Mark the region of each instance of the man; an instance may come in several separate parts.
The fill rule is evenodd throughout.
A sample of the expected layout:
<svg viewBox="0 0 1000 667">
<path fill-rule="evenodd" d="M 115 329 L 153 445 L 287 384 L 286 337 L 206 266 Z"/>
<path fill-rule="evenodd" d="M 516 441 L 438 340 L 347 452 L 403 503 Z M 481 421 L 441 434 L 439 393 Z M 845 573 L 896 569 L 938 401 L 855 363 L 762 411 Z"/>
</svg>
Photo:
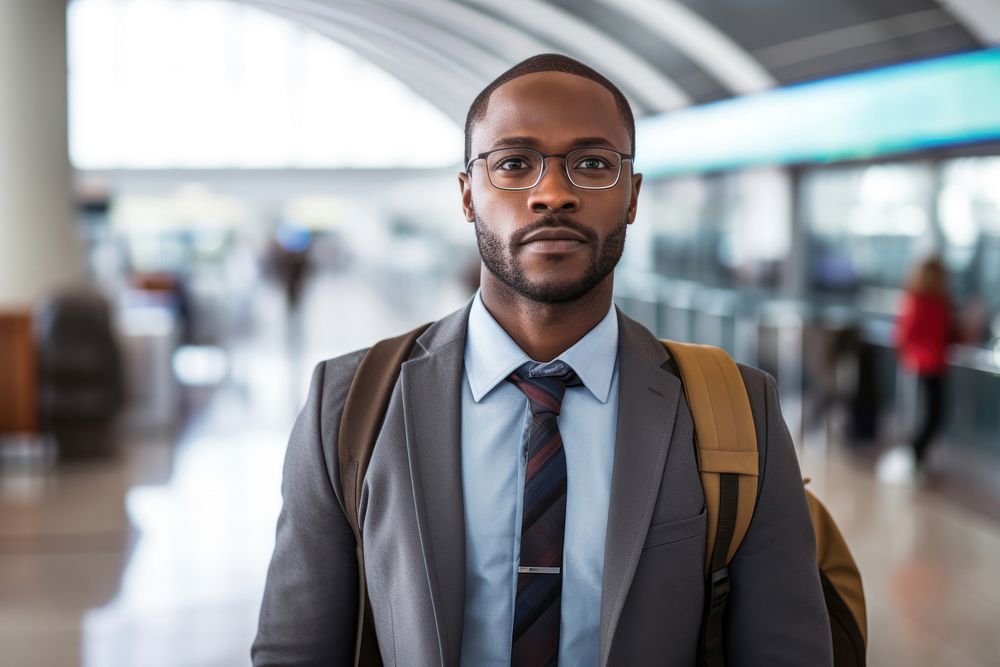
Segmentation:
<svg viewBox="0 0 1000 667">
<path fill-rule="evenodd" d="M 606 78 L 572 59 L 545 54 L 520 63 L 489 85 L 471 106 L 466 126 L 466 171 L 459 175 L 465 219 L 474 224 L 483 265 L 480 291 L 467 306 L 432 325 L 419 339 L 399 376 L 364 482 L 361 510 L 367 580 L 380 653 L 387 665 L 695 665 L 704 603 L 705 508 L 695 457 L 691 417 L 678 376 L 664 347 L 650 332 L 612 307 L 613 272 L 636 212 L 642 176 L 633 172 L 634 122 L 626 99 Z M 338 473 L 336 440 L 343 403 L 363 351 L 321 363 L 289 445 L 283 479 L 283 506 L 253 654 L 255 664 L 352 664 L 358 600 L 354 537 L 345 514 Z M 780 414 L 773 379 L 756 369 L 741 368 L 757 425 L 761 464 L 759 494 L 753 521 L 734 562 L 725 636 L 726 660 L 733 665 L 830 665 L 829 625 L 817 571 L 814 539 L 793 446 Z"/>
</svg>

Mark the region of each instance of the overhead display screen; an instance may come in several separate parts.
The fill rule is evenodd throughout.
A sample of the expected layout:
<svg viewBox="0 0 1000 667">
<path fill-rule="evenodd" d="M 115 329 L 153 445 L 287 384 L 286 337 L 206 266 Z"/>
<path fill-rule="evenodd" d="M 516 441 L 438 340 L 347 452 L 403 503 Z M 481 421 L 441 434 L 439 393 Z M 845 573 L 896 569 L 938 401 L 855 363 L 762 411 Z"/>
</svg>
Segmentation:
<svg viewBox="0 0 1000 667">
<path fill-rule="evenodd" d="M 637 129 L 637 168 L 649 176 L 730 169 L 748 166 L 837 161 L 916 151 L 936 147 L 1000 139 L 1000 49 L 990 49 L 900 65 L 775 90 L 640 119 Z"/>
</svg>

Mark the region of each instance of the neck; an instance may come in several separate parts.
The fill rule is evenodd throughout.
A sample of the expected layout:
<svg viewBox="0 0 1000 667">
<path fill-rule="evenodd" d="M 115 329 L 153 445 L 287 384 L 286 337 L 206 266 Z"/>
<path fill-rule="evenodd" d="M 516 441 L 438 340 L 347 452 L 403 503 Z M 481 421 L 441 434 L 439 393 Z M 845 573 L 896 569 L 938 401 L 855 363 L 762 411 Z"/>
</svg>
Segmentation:
<svg viewBox="0 0 1000 667">
<path fill-rule="evenodd" d="M 611 305 L 613 288 L 613 272 L 589 292 L 574 301 L 555 304 L 539 303 L 514 292 L 498 280 L 484 268 L 480 291 L 485 308 L 521 349 L 533 360 L 543 362 L 550 361 L 579 341 L 606 316 Z"/>
</svg>

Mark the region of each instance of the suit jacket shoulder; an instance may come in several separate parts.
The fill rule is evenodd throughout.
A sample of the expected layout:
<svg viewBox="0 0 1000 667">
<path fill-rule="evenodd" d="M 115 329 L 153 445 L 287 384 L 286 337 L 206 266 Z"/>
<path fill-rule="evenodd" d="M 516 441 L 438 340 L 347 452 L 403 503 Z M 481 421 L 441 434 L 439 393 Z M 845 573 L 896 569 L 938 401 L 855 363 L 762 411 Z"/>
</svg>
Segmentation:
<svg viewBox="0 0 1000 667">
<path fill-rule="evenodd" d="M 759 462 L 758 497 L 748 531 L 730 567 L 731 585 L 724 636 L 726 665 L 832 665 L 829 622 L 818 574 L 814 536 L 793 441 L 783 419 L 775 379 L 763 370 L 738 364 L 748 395 L 758 442 Z M 697 522 L 693 515 L 703 499 L 695 458 L 695 444 L 689 408 L 683 394 L 679 401 L 668 458 L 646 543 L 612 644 L 608 664 L 662 664 L 661 656 L 670 655 L 669 664 L 693 664 L 703 597 L 702 574 L 704 540 L 670 541 L 663 536 L 688 535 L 697 525 L 704 532 L 704 514 Z M 676 365 L 653 334 L 623 315 L 621 320 L 630 349 L 622 352 L 643 361 L 641 365 L 665 369 L 675 379 L 680 378 Z M 633 415 L 632 420 L 649 423 L 652 407 Z M 691 569 L 687 578 L 669 578 L 683 566 Z M 670 637 L 655 628 L 672 627 Z M 664 602 L 663 591 L 669 591 L 669 603 Z"/>
<path fill-rule="evenodd" d="M 370 348 L 365 348 L 317 363 L 314 370 L 311 393 L 317 391 L 317 419 L 324 456 L 331 483 L 342 509 L 345 508 L 340 480 L 337 451 L 338 433 L 347 395 L 359 364 Z"/>
<path fill-rule="evenodd" d="M 277 524 L 275 546 L 267 577 L 257 633 L 251 652 L 254 665 L 319 664 L 350 664 L 353 656 L 357 608 L 357 567 L 354 536 L 344 510 L 337 449 L 338 435 L 346 398 L 360 362 L 368 350 L 362 349 L 318 363 L 314 370 L 308 396 L 292 430 L 286 452 L 282 480 L 282 507 Z M 410 646 L 423 658 L 434 659 L 439 646 L 426 623 L 406 636 L 401 622 L 394 632 L 390 604 L 378 599 L 380 612 L 376 617 L 380 643 L 384 650 L 393 651 L 394 635 L 401 636 L 400 647 Z M 464 335 L 468 306 L 434 323 L 420 337 L 405 365 L 453 343 Z M 372 579 L 394 591 L 401 583 L 416 585 L 417 591 L 403 596 L 409 602 L 422 603 L 429 598 L 418 584 L 426 579 L 393 579 L 391 569 L 375 564 Z M 394 433 L 400 433 L 401 412 L 398 399 L 401 383 L 397 383 L 386 423 Z M 398 512 L 384 518 L 404 532 L 413 526 L 412 513 Z M 424 560 L 415 548 L 406 560 L 418 564 Z M 427 621 L 426 603 L 414 619 Z M 391 465 L 392 470 L 406 470 L 398 465 Z M 404 664 L 425 664 L 423 659 Z M 369 590 L 377 598 L 376 586 Z"/>
<path fill-rule="evenodd" d="M 357 568 L 354 553 L 354 536 L 344 513 L 337 466 L 336 439 L 347 391 L 364 350 L 318 364 L 314 369 L 308 397 L 294 425 L 285 456 L 281 489 L 283 502 L 277 525 L 275 546 L 268 572 L 261 608 L 257 635 L 250 651 L 255 666 L 315 663 L 349 664 L 353 651 L 353 628 L 357 605 Z"/>
<path fill-rule="evenodd" d="M 749 397 L 757 435 L 759 458 L 758 498 L 747 534 L 730 566 L 732 587 L 727 615 L 725 641 L 727 665 L 783 664 L 833 665 L 829 620 L 817 566 L 815 536 L 805 496 L 796 450 L 781 411 L 775 378 L 764 371 L 741 364 L 740 369 Z"/>
<path fill-rule="evenodd" d="M 310 401 L 314 402 L 318 411 L 319 430 L 330 481 L 342 510 L 346 507 L 343 499 L 338 466 L 337 444 L 340 425 L 347 395 L 361 361 L 371 348 L 367 347 L 322 361 L 315 367 L 310 394 Z M 459 339 L 464 339 L 470 303 L 432 323 L 416 341 L 407 361 L 414 360 Z"/>
<path fill-rule="evenodd" d="M 763 481 L 768 449 L 768 436 L 769 406 L 772 411 L 779 411 L 777 416 L 783 420 L 780 414 L 780 408 L 776 402 L 777 398 L 777 383 L 773 376 L 758 368 L 741 363 L 736 363 L 742 376 L 749 400 L 754 422 L 758 447 L 760 477 L 758 481 L 758 494 L 760 490 L 760 486 Z M 769 403 L 769 395 L 773 393 L 773 402 Z"/>
</svg>

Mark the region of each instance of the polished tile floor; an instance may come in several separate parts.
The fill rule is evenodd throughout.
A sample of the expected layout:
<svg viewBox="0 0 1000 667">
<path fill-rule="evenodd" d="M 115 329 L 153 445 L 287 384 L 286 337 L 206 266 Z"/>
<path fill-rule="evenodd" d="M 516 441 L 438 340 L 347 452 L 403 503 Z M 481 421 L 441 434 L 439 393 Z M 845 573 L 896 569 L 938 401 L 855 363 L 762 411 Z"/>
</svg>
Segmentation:
<svg viewBox="0 0 1000 667">
<path fill-rule="evenodd" d="M 842 530 L 863 575 L 869 619 L 869 664 L 876 666 L 966 667 L 1000 665 L 1000 530 L 997 520 L 979 512 L 972 512 L 941 491 L 913 484 L 887 484 L 877 481 L 871 468 L 837 449 L 808 446 L 800 453 L 804 475 L 811 478 L 810 489 L 826 504 Z"/>
<path fill-rule="evenodd" d="M 278 292 L 262 288 L 255 304 L 254 330 L 228 347 L 228 375 L 217 391 L 196 394 L 205 399 L 176 433 L 131 433 L 116 459 L 51 465 L 43 454 L 6 451 L 0 475 L 0 666 L 125 666 L 218 667 L 247 664 L 280 500 L 278 488 L 285 441 L 314 361 L 356 348 L 450 310 L 465 301 L 461 289 L 438 290 L 435 303 L 423 303 L 407 294 L 388 295 L 364 275 L 341 274 L 321 277 L 311 286 L 300 326 L 287 328 Z M 838 447 L 807 443 L 802 453 L 803 469 L 844 530 L 865 577 L 870 618 L 870 664 L 957 667 L 1000 664 L 1000 524 L 921 486 L 880 484 L 869 466 L 844 455 Z"/>
</svg>

